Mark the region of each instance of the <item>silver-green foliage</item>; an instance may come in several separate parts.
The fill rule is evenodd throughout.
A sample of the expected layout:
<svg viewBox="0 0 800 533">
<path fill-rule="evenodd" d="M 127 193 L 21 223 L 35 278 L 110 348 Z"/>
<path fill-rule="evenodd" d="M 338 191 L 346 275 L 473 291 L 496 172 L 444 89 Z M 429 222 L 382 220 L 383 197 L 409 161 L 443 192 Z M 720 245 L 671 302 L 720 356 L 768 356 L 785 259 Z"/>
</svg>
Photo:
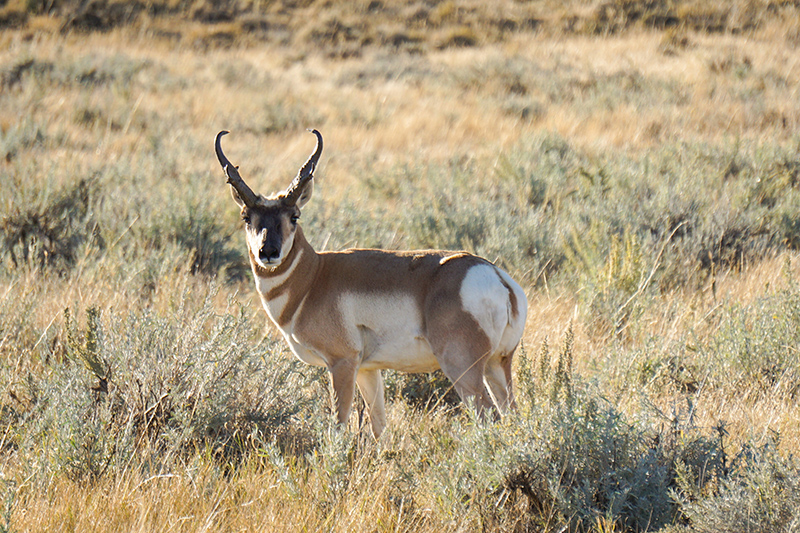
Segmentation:
<svg viewBox="0 0 800 533">
<path fill-rule="evenodd" d="M 79 330 L 72 319 L 65 320 L 66 360 L 54 362 L 36 385 L 37 394 L 30 425 L 21 446 L 36 458 L 32 464 L 44 472 L 54 469 L 75 478 L 102 476 L 108 471 L 119 473 L 128 465 L 147 463 L 169 469 L 182 455 L 207 447 L 223 457 L 234 457 L 252 448 L 253 438 L 277 438 L 288 424 L 300 424 L 316 400 L 316 388 L 309 386 L 307 368 L 283 357 L 280 346 L 270 341 L 254 342 L 252 325 L 241 308 L 234 304 L 227 314 L 214 313 L 210 295 L 202 302 L 194 304 L 186 294 L 176 298 L 175 308 L 169 317 L 145 311 L 118 318 L 110 311 L 104 316 L 94 309 L 89 309 L 85 333 Z"/>
<path fill-rule="evenodd" d="M 727 307 L 719 332 L 702 352 L 710 362 L 708 368 L 714 384 L 734 390 L 747 390 L 754 394 L 776 398 L 794 398 L 800 389 L 800 367 L 797 354 L 800 349 L 800 290 L 795 281 L 789 279 L 787 288 L 761 298 L 748 307 L 734 306 Z"/>
<path fill-rule="evenodd" d="M 701 533 L 730 533 L 746 531 L 795 532 L 800 531 L 800 465 L 795 457 L 779 454 L 773 441 L 759 447 L 747 446 L 733 461 L 731 474 L 720 480 L 720 486 L 712 493 L 694 500 L 683 500 L 681 509 L 691 524 L 692 530 Z"/>
</svg>

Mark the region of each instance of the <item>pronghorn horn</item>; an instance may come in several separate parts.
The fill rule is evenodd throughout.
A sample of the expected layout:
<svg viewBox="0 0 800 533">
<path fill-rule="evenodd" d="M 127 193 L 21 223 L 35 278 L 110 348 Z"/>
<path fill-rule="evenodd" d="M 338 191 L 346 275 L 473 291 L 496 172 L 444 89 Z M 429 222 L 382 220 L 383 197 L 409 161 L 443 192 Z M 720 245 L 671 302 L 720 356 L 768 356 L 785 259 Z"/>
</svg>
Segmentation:
<svg viewBox="0 0 800 533">
<path fill-rule="evenodd" d="M 314 176 L 314 171 L 322 151 L 323 145 L 323 141 L 322 136 L 317 129 L 310 130 L 317 138 L 315 150 L 309 157 L 305 164 L 303 165 L 287 190 L 284 202 L 290 206 L 295 205 L 302 193 L 306 185 Z"/>
<path fill-rule="evenodd" d="M 227 182 L 235 189 L 239 196 L 247 207 L 254 207 L 257 203 L 258 197 L 243 180 L 238 172 L 238 168 L 231 163 L 224 154 L 221 147 L 221 137 L 230 132 L 222 130 L 218 133 L 215 140 L 215 149 L 217 157 L 227 177 Z"/>
</svg>

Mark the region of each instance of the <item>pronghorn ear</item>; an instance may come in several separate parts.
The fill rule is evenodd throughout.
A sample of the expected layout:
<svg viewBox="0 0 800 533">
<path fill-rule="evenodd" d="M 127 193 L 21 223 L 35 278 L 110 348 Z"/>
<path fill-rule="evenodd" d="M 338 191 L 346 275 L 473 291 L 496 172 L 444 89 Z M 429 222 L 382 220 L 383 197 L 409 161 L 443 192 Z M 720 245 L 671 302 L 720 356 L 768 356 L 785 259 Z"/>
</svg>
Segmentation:
<svg viewBox="0 0 800 533">
<path fill-rule="evenodd" d="M 310 179 L 305 185 L 297 201 L 296 206 L 301 209 L 308 201 L 311 197 L 313 192 L 314 184 L 314 179 Z"/>
<path fill-rule="evenodd" d="M 245 206 L 245 203 L 241 197 L 238 191 L 232 186 L 230 188 L 232 197 L 239 207 L 242 208 Z"/>
</svg>

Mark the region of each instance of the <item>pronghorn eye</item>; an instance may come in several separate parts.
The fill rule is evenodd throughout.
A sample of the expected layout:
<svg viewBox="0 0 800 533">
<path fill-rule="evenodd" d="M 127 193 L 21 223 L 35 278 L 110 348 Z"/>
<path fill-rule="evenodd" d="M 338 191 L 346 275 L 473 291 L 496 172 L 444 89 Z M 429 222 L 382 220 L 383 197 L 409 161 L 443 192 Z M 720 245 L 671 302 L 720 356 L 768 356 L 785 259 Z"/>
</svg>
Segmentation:
<svg viewBox="0 0 800 533">
<path fill-rule="evenodd" d="M 296 225 L 300 217 L 300 216 L 296 214 L 297 215 L 292 215 L 291 219 L 290 220 L 293 225 Z"/>
<path fill-rule="evenodd" d="M 250 217 L 248 215 L 244 215 L 243 214 L 242 219 L 245 223 L 245 224 L 249 225 L 251 221 Z"/>
</svg>

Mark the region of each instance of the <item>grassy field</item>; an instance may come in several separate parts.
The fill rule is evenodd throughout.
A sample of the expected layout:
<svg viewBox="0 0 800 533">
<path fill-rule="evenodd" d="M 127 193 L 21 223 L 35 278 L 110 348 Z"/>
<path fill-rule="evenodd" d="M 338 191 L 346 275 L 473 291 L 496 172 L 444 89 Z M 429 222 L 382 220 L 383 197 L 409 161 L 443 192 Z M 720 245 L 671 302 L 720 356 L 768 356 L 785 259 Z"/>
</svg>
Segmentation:
<svg viewBox="0 0 800 533">
<path fill-rule="evenodd" d="M 800 4 L 765 0 L 727 2 L 618 0 L 607 2 L 347 2 L 5 1 L 0 6 L 0 531 L 800 531 L 800 358 Z M 303 229 L 317 250 L 356 247 L 467 249 L 495 261 L 522 283 L 530 300 L 528 325 L 514 366 L 519 412 L 488 425 L 460 406 L 441 375 L 386 374 L 389 427 L 376 443 L 356 413 L 345 430 L 332 425 L 326 373 L 296 361 L 259 308 L 235 206 L 213 153 L 214 135 L 227 128 L 226 152 L 255 190 L 270 192 L 287 185 L 314 145 L 306 127 L 317 127 L 326 139 L 314 199 L 303 212 Z"/>
</svg>

